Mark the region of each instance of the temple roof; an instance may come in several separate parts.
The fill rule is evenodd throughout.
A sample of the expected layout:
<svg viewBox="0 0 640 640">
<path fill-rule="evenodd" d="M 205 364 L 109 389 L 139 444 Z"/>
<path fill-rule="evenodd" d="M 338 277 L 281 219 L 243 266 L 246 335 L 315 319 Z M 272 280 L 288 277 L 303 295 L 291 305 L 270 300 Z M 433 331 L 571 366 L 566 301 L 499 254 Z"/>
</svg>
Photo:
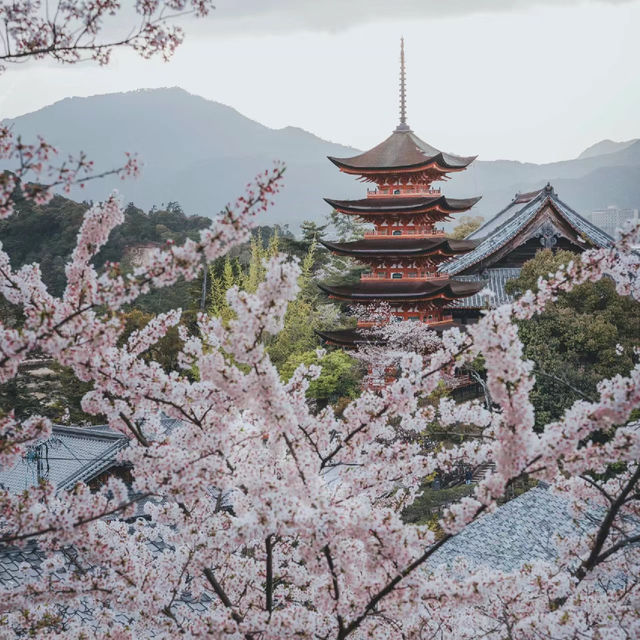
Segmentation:
<svg viewBox="0 0 640 640">
<path fill-rule="evenodd" d="M 121 433 L 114 431 L 107 425 L 85 427 L 54 425 L 49 439 L 36 446 L 30 447 L 27 453 L 12 467 L 0 468 L 0 487 L 12 493 L 19 493 L 38 484 L 42 479 L 46 479 L 59 491 L 70 489 L 78 482 L 89 482 L 110 468 L 118 464 L 118 453 L 129 444 L 129 439 Z M 172 430 L 179 422 L 175 419 L 162 417 L 161 424 L 167 430 Z"/>
<path fill-rule="evenodd" d="M 421 169 L 431 165 L 442 171 L 453 171 L 465 169 L 477 156 L 464 157 L 442 152 L 419 138 L 408 128 L 398 127 L 386 140 L 369 150 L 353 157 L 345 158 L 328 157 L 335 165 L 342 169 L 365 173 L 370 170 Z"/>
<path fill-rule="evenodd" d="M 472 295 L 484 288 L 484 282 L 464 282 L 446 278 L 439 278 L 430 280 L 381 280 L 361 281 L 352 286 L 345 286 L 331 287 L 318 283 L 319 288 L 328 294 L 340 299 L 362 301 L 373 300 L 426 301 L 441 298 L 450 300 Z"/>
<path fill-rule="evenodd" d="M 473 522 L 435 551 L 425 566 L 430 571 L 442 565 L 453 567 L 457 559 L 463 559 L 473 567 L 489 567 L 506 572 L 511 572 L 534 560 L 552 561 L 558 557 L 558 548 L 553 540 L 581 536 L 593 526 L 593 522 L 602 519 L 601 513 L 594 513 L 593 509 L 577 518 L 568 500 L 550 490 L 546 484 L 541 484 Z"/>
<path fill-rule="evenodd" d="M 370 334 L 365 329 L 364 333 L 361 329 L 355 328 L 349 328 L 347 329 L 341 329 L 330 331 L 314 331 L 320 338 L 330 343 L 342 346 L 356 346 L 368 344 L 371 345 L 383 345 L 384 341 Z"/>
<path fill-rule="evenodd" d="M 361 345 L 384 345 L 384 340 L 375 336 L 371 330 L 364 329 L 355 327 L 357 328 L 333 330 L 335 331 L 316 331 L 315 333 L 324 340 L 333 344 L 341 346 L 350 346 L 355 347 Z M 430 328 L 437 333 L 441 333 L 445 330 L 463 326 L 454 321 L 447 321 L 434 324 Z"/>
<path fill-rule="evenodd" d="M 381 238 L 364 239 L 348 242 L 337 242 L 319 241 L 328 249 L 339 254 L 361 257 L 375 257 L 392 256 L 421 257 L 440 253 L 449 256 L 471 251 L 476 245 L 474 241 L 452 239 L 441 236 L 436 236 L 432 238 L 414 238 L 406 236 L 390 236 Z"/>
<path fill-rule="evenodd" d="M 58 490 L 68 489 L 78 482 L 82 481 L 87 482 L 115 464 L 118 452 L 130 442 L 126 437 L 105 427 L 95 427 L 81 428 L 55 425 L 49 439 L 41 446 L 32 447 L 27 454 L 16 464 L 0 471 L 0 487 L 17 494 L 36 485 L 45 477 Z"/>
<path fill-rule="evenodd" d="M 449 307 L 453 309 L 473 309 L 496 308 L 504 304 L 513 302 L 514 297 L 507 292 L 505 286 L 508 281 L 519 277 L 522 268 L 516 267 L 499 267 L 493 268 L 483 269 L 481 273 L 477 273 L 469 275 L 459 275 L 455 278 L 464 281 L 482 281 L 486 290 L 492 293 L 477 293 L 471 296 L 456 301 Z"/>
<path fill-rule="evenodd" d="M 441 271 L 450 275 L 455 275 L 467 272 L 479 263 L 487 264 L 491 262 L 491 256 L 513 241 L 535 221 L 537 215 L 549 206 L 557 217 L 575 234 L 575 240 L 585 249 L 592 245 L 598 247 L 610 246 L 612 242 L 611 237 L 581 216 L 558 198 L 552 187 L 548 184 L 544 189 L 526 194 L 518 194 L 508 206 L 465 239 L 479 242 L 478 246 L 472 251 L 456 258 L 442 267 Z"/>
<path fill-rule="evenodd" d="M 429 197 L 411 196 L 405 197 L 397 196 L 395 197 L 374 197 L 355 200 L 336 200 L 325 198 L 326 202 L 333 207 L 345 213 L 351 213 L 359 215 L 380 214 L 415 214 L 438 210 L 444 213 L 464 211 L 469 209 L 479 201 L 481 197 L 462 199 L 455 199 L 442 196 L 433 196 Z"/>
</svg>

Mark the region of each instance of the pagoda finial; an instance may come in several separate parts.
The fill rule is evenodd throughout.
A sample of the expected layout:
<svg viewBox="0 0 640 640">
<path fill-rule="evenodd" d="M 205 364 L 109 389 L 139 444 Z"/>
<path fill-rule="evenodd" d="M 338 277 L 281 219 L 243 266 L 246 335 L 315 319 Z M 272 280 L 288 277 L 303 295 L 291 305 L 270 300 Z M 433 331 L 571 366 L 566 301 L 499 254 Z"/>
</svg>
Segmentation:
<svg viewBox="0 0 640 640">
<path fill-rule="evenodd" d="M 395 131 L 409 131 L 410 129 L 406 121 L 406 87 L 405 83 L 406 77 L 405 68 L 404 45 L 404 38 L 401 36 L 400 57 L 400 122 Z"/>
</svg>

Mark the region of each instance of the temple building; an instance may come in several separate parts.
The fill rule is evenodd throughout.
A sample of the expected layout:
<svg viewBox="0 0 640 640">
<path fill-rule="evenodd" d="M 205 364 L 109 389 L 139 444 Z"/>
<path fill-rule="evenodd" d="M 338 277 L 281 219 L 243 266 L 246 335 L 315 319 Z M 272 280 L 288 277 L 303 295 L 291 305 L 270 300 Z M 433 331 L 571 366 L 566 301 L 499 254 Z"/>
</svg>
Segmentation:
<svg viewBox="0 0 640 640">
<path fill-rule="evenodd" d="M 442 152 L 420 139 L 407 124 L 405 80 L 404 45 L 401 40 L 400 103 L 400 122 L 388 138 L 370 150 L 350 158 L 328 157 L 342 172 L 350 174 L 370 185 L 365 198 L 354 200 L 325 199 L 327 203 L 342 214 L 356 217 L 373 225 L 373 230 L 366 232 L 363 239 L 350 242 L 323 242 L 324 246 L 336 254 L 352 257 L 370 268 L 356 285 L 337 287 L 319 285 L 333 299 L 366 305 L 387 303 L 394 317 L 426 323 L 437 331 L 453 326 L 450 303 L 475 294 L 483 288 L 483 283 L 457 280 L 440 271 L 442 264 L 473 249 L 475 242 L 450 239 L 436 225 L 457 213 L 469 210 L 480 198 L 456 199 L 448 198 L 432 183 L 448 179 L 449 174 L 464 170 L 475 159 Z M 360 320 L 356 328 L 321 332 L 321 337 L 330 343 L 351 346 L 370 341 L 361 330 L 370 324 L 365 320 Z"/>
<path fill-rule="evenodd" d="M 517 193 L 509 205 L 464 239 L 476 245 L 473 250 L 456 257 L 441 267 L 442 273 L 470 283 L 484 283 L 493 295 L 476 294 L 456 302 L 453 311 L 454 318 L 461 323 L 473 322 L 479 317 L 481 310 L 498 306 L 512 300 L 505 290 L 505 283 L 509 280 L 518 277 L 523 264 L 534 257 L 537 251 L 544 248 L 573 251 L 579 253 L 587 249 L 611 246 L 612 238 L 603 231 L 576 212 L 559 198 L 551 185 L 547 184 L 543 189 L 528 193 Z"/>
</svg>

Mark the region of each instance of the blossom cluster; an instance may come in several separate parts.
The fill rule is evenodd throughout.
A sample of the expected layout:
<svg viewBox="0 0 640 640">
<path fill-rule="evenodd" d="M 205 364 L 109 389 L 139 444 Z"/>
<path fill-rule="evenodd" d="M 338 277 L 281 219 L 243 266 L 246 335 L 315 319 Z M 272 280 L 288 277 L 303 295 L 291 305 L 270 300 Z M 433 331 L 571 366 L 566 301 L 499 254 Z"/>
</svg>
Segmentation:
<svg viewBox="0 0 640 640">
<path fill-rule="evenodd" d="M 16 136 L 8 125 L 0 125 L 0 162 L 10 164 L 13 170 L 0 173 L 0 221 L 13 214 L 18 196 L 39 205 L 48 203 L 53 196 L 56 188 L 67 194 L 75 184 L 82 188 L 87 181 L 112 175 L 116 175 L 123 179 L 130 177 L 137 177 L 140 169 L 138 157 L 126 152 L 124 164 L 118 168 L 96 173 L 94 169 L 94 163 L 83 153 L 54 164 L 54 160 L 59 154 L 57 149 L 40 137 L 36 143 L 24 143 L 20 136 Z"/>
<path fill-rule="evenodd" d="M 180 318 L 179 309 L 160 315 L 123 341 L 122 307 L 144 292 L 197 276 L 205 265 L 248 238 L 257 212 L 266 209 L 283 176 L 281 166 L 266 172 L 196 240 L 155 250 L 148 263 L 127 275 L 114 263 L 98 274 L 91 261 L 124 215 L 116 195 L 87 211 L 66 271 L 67 287 L 58 299 L 46 290 L 37 264 L 14 270 L 0 246 L 0 294 L 23 311 L 21 327 L 0 326 L 0 381 L 10 380 L 28 355 L 36 351 L 64 365 L 93 387 L 82 399 L 83 411 L 100 416 L 131 441 L 119 458 L 133 469 L 131 486 L 113 478 L 92 492 L 84 483 L 63 494 L 45 482 L 17 495 L 0 491 L 0 544 L 6 549 L 35 544 L 42 556 L 37 577 L 27 573 L 20 585 L 0 590 L 0 633 L 6 638 L 29 636 L 69 638 L 215 637 L 272 640 L 288 638 L 619 638 L 639 635 L 638 601 L 640 496 L 640 430 L 630 417 L 640 405 L 640 368 L 601 383 L 597 401 L 575 403 L 561 419 L 536 433 L 529 395 L 535 381 L 518 336 L 516 321 L 539 313 L 560 293 L 582 282 L 610 276 L 621 294 L 640 297 L 639 261 L 632 249 L 638 233 L 630 228 L 611 249 L 590 250 L 515 303 L 490 311 L 465 334 L 453 328 L 438 338 L 424 336 L 399 346 L 400 376 L 378 393 L 366 390 L 338 415 L 330 406 L 316 413 L 304 395 L 318 368 L 301 368 L 284 384 L 264 348 L 265 337 L 281 331 L 288 302 L 296 297 L 300 268 L 280 255 L 267 261 L 265 279 L 253 294 L 232 288 L 225 294 L 235 317 L 228 323 L 202 314 L 193 333 L 180 326 L 179 370 L 168 372 L 144 355 Z M 512 573 L 461 563 L 454 567 L 432 564 L 437 550 L 500 503 L 510 486 L 523 478 L 547 482 L 585 525 L 570 539 L 555 539 L 555 560 L 533 560 Z M 442 513 L 439 536 L 428 526 L 405 524 L 401 513 L 415 498 L 425 477 L 460 464 L 492 463 L 492 471 L 478 483 L 473 493 Z M 443 400 L 437 409 L 423 404 L 448 372 L 483 355 L 493 406 Z M 51 425 L 37 415 L 21 423 L 10 412 L 0 420 L 0 463 L 5 470 L 20 460 L 26 448 L 47 438 Z M 395 438 L 398 431 L 419 434 L 431 420 L 472 425 L 481 437 L 447 449 L 426 450 L 410 438 Z M 178 420 L 172 429 L 163 428 L 162 415 Z"/>
<path fill-rule="evenodd" d="M 108 64 L 113 50 L 117 47 L 129 47 L 146 59 L 157 54 L 167 61 L 184 39 L 183 29 L 174 22 L 188 14 L 201 18 L 207 16 L 215 6 L 210 0 L 139 0 L 128 7 L 117 0 L 58 0 L 52 3 L 35 0 L 12 0 L 0 4 L 0 21 L 3 26 L 2 48 L 0 52 L 0 61 L 13 62 L 50 57 L 62 63 L 73 63 L 89 58 L 103 65 Z M 134 23 L 134 28 L 122 28 L 123 20 Z M 5 68 L 0 65 L 0 73 Z"/>
</svg>

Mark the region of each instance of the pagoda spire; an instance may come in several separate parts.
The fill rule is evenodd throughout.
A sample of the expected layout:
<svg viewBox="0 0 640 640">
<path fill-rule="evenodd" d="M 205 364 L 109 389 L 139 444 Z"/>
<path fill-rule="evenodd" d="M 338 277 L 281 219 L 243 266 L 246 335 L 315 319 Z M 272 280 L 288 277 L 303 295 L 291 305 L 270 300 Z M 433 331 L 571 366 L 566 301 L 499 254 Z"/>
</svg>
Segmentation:
<svg viewBox="0 0 640 640">
<path fill-rule="evenodd" d="M 404 38 L 401 36 L 400 59 L 400 121 L 396 131 L 409 131 L 410 129 L 406 121 L 406 76 L 405 67 L 404 44 Z"/>
</svg>

